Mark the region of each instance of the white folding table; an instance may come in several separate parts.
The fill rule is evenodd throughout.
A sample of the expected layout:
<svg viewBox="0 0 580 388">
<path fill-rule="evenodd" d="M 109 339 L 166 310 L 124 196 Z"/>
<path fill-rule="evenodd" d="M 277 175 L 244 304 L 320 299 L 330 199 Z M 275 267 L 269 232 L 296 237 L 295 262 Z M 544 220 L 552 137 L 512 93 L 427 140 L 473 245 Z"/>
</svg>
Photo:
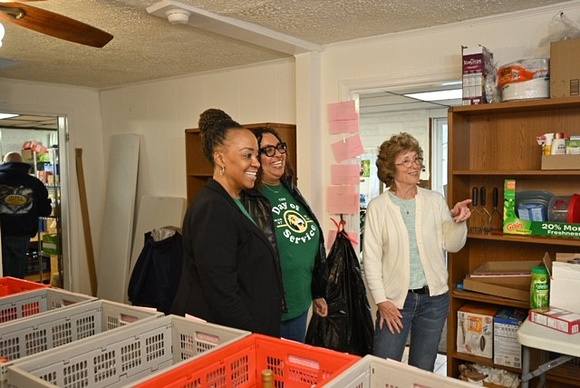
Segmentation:
<svg viewBox="0 0 580 388">
<path fill-rule="evenodd" d="M 545 373 L 551 369 L 564 363 L 575 357 L 580 357 L 580 334 L 567 334 L 548 327 L 531 322 L 527 318 L 519 328 L 517 334 L 518 341 L 523 346 L 522 371 L 522 388 L 528 388 L 530 379 L 539 376 L 541 381 L 540 387 L 545 386 Z M 542 363 L 535 371 L 530 371 L 530 348 L 540 349 L 542 356 Z M 560 353 L 560 357 L 553 360 L 547 360 L 547 356 L 548 352 Z"/>
</svg>

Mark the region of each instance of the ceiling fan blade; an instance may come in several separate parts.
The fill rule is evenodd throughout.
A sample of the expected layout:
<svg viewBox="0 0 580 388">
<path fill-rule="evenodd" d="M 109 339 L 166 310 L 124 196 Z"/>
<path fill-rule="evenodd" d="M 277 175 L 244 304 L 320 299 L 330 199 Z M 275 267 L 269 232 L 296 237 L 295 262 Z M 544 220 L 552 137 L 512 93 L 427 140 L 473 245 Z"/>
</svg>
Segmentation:
<svg viewBox="0 0 580 388">
<path fill-rule="evenodd" d="M 0 19 L 50 36 L 81 44 L 100 48 L 106 45 L 113 37 L 113 35 L 94 27 L 62 15 L 45 10 L 20 3 L 12 2 L 0 2 Z"/>
</svg>

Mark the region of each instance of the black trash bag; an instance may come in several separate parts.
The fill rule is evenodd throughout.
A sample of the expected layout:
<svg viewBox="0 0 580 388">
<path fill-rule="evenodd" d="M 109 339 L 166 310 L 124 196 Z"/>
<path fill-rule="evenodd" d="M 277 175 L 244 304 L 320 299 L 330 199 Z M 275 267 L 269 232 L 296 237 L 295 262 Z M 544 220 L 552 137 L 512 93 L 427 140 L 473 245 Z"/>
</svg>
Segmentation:
<svg viewBox="0 0 580 388">
<path fill-rule="evenodd" d="M 181 234 L 173 229 L 173 233 L 165 231 L 165 235 L 169 236 L 162 239 L 158 235 L 163 237 L 163 232 L 154 235 L 150 232 L 145 233 L 145 243 L 132 272 L 128 288 L 128 297 L 132 304 L 136 306 L 152 307 L 164 313 L 169 314 L 181 277 L 183 251 Z"/>
<path fill-rule="evenodd" d="M 359 261 L 347 234 L 343 229 L 345 222 L 341 221 L 338 232 L 327 259 L 329 270 L 329 279 L 327 289 L 328 316 L 323 318 L 313 313 L 307 330 L 306 343 L 334 350 L 362 356 L 372 353 L 374 331 L 371 310 L 366 294 L 366 290 L 362 277 Z"/>
</svg>

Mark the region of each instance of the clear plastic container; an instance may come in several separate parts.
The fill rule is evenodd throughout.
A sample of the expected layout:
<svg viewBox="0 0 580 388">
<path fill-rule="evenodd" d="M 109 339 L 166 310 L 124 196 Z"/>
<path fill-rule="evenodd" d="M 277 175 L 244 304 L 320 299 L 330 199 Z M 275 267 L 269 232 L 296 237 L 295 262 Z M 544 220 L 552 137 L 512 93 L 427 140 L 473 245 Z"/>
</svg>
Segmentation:
<svg viewBox="0 0 580 388">
<path fill-rule="evenodd" d="M 548 220 L 552 222 L 573 223 L 580 223 L 580 194 L 575 194 L 570 196 L 558 196 L 551 199 L 548 208 Z"/>
</svg>

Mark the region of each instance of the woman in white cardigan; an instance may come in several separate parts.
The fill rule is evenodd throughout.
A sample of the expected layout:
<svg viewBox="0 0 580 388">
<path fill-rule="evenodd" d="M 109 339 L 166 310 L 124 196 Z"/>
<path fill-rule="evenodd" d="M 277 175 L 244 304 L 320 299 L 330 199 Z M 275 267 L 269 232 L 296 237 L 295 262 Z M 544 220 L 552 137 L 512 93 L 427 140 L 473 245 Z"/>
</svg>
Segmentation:
<svg viewBox="0 0 580 388">
<path fill-rule="evenodd" d="M 433 370 L 442 331 L 449 309 L 448 276 L 444 251 L 456 252 L 462 248 L 466 242 L 467 228 L 465 222 L 470 216 L 469 199 L 458 203 L 450 210 L 443 196 L 439 193 L 417 187 L 423 167 L 423 152 L 417 140 L 407 133 L 401 133 L 391 137 L 381 145 L 377 159 L 378 177 L 389 189 L 370 202 L 366 214 L 363 253 L 364 272 L 369 290 L 378 307 L 374 343 L 374 355 L 401 361 L 409 333 L 411 337 L 408 364 L 430 371 Z"/>
</svg>

